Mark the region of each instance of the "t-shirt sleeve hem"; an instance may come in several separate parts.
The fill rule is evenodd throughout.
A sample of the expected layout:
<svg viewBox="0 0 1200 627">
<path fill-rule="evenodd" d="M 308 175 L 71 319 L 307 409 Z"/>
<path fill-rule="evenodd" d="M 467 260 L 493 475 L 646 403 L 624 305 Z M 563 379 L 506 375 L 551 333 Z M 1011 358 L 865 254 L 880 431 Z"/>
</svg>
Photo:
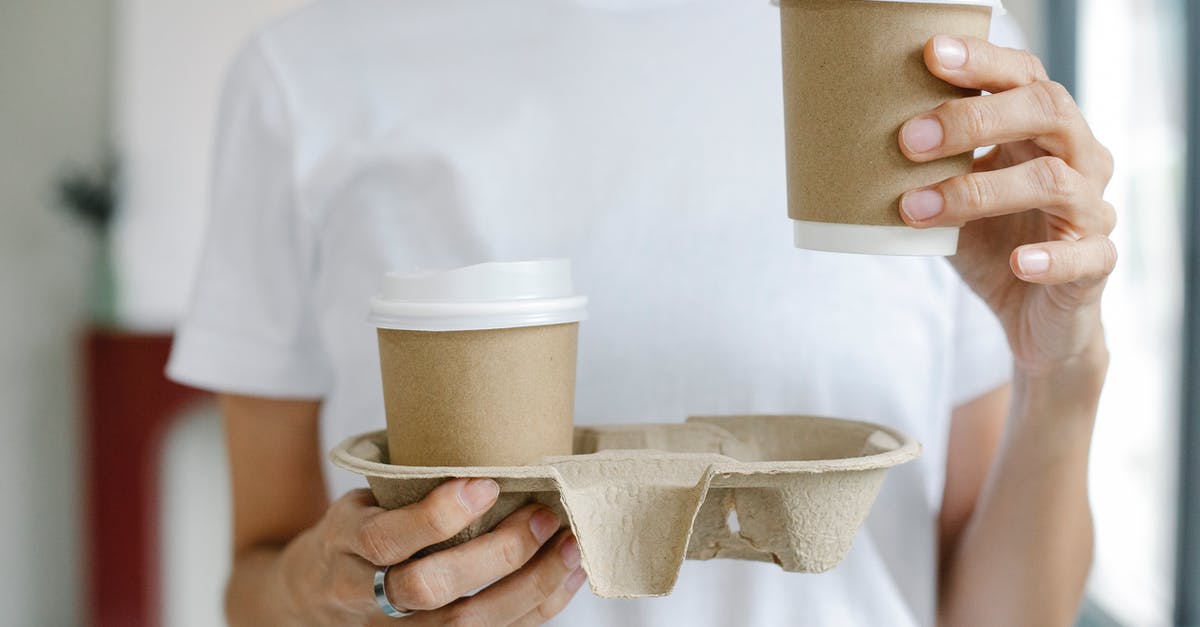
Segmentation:
<svg viewBox="0 0 1200 627">
<path fill-rule="evenodd" d="M 998 372 L 987 378 L 976 379 L 970 387 L 965 387 L 957 390 L 952 404 L 956 408 L 969 403 L 1012 382 L 1012 376 L 1010 371 L 1008 372 Z"/>
<path fill-rule="evenodd" d="M 330 388 L 330 378 L 323 364 L 323 353 L 315 348 L 273 346 L 244 337 L 216 331 L 185 323 L 177 330 L 166 370 L 167 377 L 178 383 L 215 392 L 274 398 L 322 398 Z"/>
</svg>

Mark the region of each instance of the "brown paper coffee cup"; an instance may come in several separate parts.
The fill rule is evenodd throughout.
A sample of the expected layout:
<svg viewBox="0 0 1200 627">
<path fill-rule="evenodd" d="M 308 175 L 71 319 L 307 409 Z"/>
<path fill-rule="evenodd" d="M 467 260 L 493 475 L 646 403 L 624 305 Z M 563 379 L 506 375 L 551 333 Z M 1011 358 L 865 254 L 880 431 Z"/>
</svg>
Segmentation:
<svg viewBox="0 0 1200 627">
<path fill-rule="evenodd" d="M 957 249 L 957 228 L 916 229 L 906 226 L 899 216 L 898 201 L 903 192 L 971 171 L 972 154 L 968 153 L 921 164 L 908 161 L 898 147 L 898 133 L 902 123 L 951 99 L 977 95 L 979 91 L 957 88 L 933 76 L 923 63 L 923 45 L 936 34 L 987 36 L 992 10 L 989 3 L 898 2 L 887 0 L 780 0 L 789 214 L 793 221 L 796 247 L 839 252 L 912 255 L 952 255 Z"/>
<path fill-rule="evenodd" d="M 388 433 L 390 463 L 413 466 L 508 466 L 528 464 L 546 456 L 571 455 L 573 440 L 573 411 L 578 322 L 554 325 L 466 331 L 413 331 L 378 329 L 378 335 Z"/>
<path fill-rule="evenodd" d="M 390 463 L 409 466 L 515 466 L 531 463 L 548 456 L 571 455 L 573 443 L 573 413 L 578 329 L 587 298 L 573 294 L 568 260 L 539 260 L 526 262 L 480 264 L 443 272 L 391 273 L 385 279 L 384 292 L 372 301 L 372 321 L 376 324 L 386 413 Z"/>
</svg>

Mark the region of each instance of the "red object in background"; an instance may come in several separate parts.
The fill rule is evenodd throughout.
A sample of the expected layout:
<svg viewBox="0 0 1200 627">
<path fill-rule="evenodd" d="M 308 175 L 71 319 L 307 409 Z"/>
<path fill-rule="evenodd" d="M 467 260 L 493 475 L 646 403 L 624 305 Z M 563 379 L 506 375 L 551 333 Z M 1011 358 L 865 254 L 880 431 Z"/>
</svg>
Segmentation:
<svg viewBox="0 0 1200 627">
<path fill-rule="evenodd" d="M 163 438 L 173 420 L 191 406 L 212 395 L 167 381 L 164 372 L 172 340 L 170 335 L 143 334 L 95 327 L 87 332 L 84 342 L 85 482 L 88 517 L 86 545 L 88 552 L 86 623 L 94 626 L 149 627 L 160 625 L 159 528 L 159 462 Z"/>
</svg>

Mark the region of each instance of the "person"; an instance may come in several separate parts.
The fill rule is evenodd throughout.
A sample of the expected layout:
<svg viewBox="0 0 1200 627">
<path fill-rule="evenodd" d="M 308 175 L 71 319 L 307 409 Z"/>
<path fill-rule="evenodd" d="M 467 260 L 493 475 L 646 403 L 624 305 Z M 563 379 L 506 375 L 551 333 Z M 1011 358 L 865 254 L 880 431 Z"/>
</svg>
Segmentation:
<svg viewBox="0 0 1200 627">
<path fill-rule="evenodd" d="M 899 211 L 913 228 L 962 224 L 960 252 L 952 258 L 890 258 L 794 250 L 786 217 L 777 11 L 766 3 L 725 0 L 514 0 L 507 2 L 342 0 L 315 3 L 257 33 L 235 60 L 221 105 L 209 232 L 189 311 L 179 328 L 168 371 L 175 379 L 219 392 L 232 472 L 235 556 L 225 606 L 231 625 L 695 625 L 1066 625 L 1073 619 L 1090 564 L 1092 530 L 1086 486 L 1089 441 L 1108 358 L 1100 318 L 1100 294 L 1115 261 L 1113 207 L 1101 198 L 1113 165 L 1070 96 L 1028 52 L 950 33 L 931 38 L 923 52 L 928 70 L 946 82 L 992 93 L 945 103 L 906 122 L 897 138 L 903 154 L 917 163 L 993 145 L 969 173 L 903 195 Z M 384 512 L 351 474 L 328 468 L 323 454 L 344 437 L 384 427 L 379 365 L 366 305 L 387 270 L 567 256 L 591 305 L 579 347 L 577 422 L 673 422 L 695 414 L 789 413 L 865 419 L 896 427 L 925 443 L 922 458 L 891 471 L 868 520 L 843 563 L 823 574 L 786 574 L 772 564 L 723 560 L 686 563 L 672 595 L 661 599 L 610 600 L 577 593 L 585 581 L 577 543 L 545 507 L 521 508 L 494 531 L 457 547 L 410 561 L 412 554 L 454 534 L 496 501 L 497 485 L 488 479 L 448 481 L 416 505 Z M 407 618 L 386 617 L 372 590 L 374 574 L 391 564 L 384 591 Z"/>
</svg>

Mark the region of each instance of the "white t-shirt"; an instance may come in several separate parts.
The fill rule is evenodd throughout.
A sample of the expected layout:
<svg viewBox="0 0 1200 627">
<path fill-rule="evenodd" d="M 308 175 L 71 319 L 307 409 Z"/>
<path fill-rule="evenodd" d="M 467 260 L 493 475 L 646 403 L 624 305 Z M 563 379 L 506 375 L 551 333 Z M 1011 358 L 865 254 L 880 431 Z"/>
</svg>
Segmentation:
<svg viewBox="0 0 1200 627">
<path fill-rule="evenodd" d="M 583 591 L 554 624 L 578 626 L 929 625 L 935 621 L 936 533 L 951 410 L 1008 379 L 1012 360 L 995 319 L 942 258 L 872 258 L 795 250 L 786 213 L 778 14 L 765 0 L 505 0 L 342 0 L 316 3 L 257 34 L 233 66 L 222 103 L 209 234 L 190 310 L 179 329 L 168 373 L 177 380 L 209 389 L 275 397 L 322 397 L 322 446 L 385 425 L 374 331 L 365 321 L 369 298 L 388 269 L 558 256 L 572 258 L 577 288 L 590 296 L 590 318 L 581 327 L 576 408 L 578 423 L 678 421 L 691 414 L 804 413 L 878 421 L 916 436 L 926 447 L 922 458 L 891 471 L 871 515 L 844 563 L 824 575 L 783 573 L 775 565 L 732 561 L 687 562 L 671 597 L 605 601 Z M 335 495 L 362 484 L 355 475 L 329 468 L 330 489 Z"/>
</svg>

